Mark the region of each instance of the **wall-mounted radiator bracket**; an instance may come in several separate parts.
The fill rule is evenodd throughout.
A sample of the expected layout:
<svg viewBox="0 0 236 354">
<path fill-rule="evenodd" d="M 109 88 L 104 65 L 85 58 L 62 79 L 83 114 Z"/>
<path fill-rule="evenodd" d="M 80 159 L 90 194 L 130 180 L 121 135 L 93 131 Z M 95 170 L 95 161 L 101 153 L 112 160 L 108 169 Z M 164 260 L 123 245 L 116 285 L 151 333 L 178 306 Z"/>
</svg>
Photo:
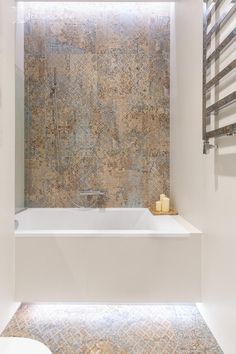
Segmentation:
<svg viewBox="0 0 236 354">
<path fill-rule="evenodd" d="M 218 145 L 214 144 L 210 144 L 209 141 L 204 141 L 203 144 L 203 154 L 207 155 L 211 149 L 218 149 Z"/>
</svg>

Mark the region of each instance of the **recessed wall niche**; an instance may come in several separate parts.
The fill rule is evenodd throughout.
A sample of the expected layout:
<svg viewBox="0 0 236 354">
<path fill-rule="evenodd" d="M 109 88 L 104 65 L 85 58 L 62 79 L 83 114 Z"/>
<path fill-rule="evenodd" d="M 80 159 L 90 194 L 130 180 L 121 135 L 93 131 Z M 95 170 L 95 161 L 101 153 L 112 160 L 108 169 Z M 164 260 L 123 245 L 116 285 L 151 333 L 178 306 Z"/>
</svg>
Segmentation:
<svg viewBox="0 0 236 354">
<path fill-rule="evenodd" d="M 147 207 L 154 203 L 161 192 L 169 194 L 169 68 L 170 46 L 170 20 L 169 5 L 162 3 L 24 3 L 24 74 L 25 106 L 25 201 L 26 207 Z M 84 195 L 83 191 L 102 191 L 97 195 Z"/>
</svg>

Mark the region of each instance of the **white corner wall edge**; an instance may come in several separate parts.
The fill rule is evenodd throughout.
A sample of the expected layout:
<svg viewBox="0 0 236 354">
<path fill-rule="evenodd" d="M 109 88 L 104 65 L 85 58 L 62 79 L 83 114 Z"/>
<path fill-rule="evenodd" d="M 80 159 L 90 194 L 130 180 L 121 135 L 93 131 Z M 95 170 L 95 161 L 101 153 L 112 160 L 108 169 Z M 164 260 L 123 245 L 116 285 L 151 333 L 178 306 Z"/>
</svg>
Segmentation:
<svg viewBox="0 0 236 354">
<path fill-rule="evenodd" d="M 175 5 L 175 23 L 173 24 L 175 32 L 175 40 L 172 44 L 172 49 L 176 47 L 176 53 L 171 58 L 171 89 L 171 196 L 175 202 L 177 209 L 184 218 L 203 231 L 202 250 L 202 303 L 197 306 L 225 354 L 235 354 L 236 342 L 235 330 L 236 326 L 236 284 L 235 279 L 236 259 L 235 255 L 236 243 L 236 213 L 235 209 L 236 191 L 236 137 L 221 138 L 218 143 L 220 147 L 215 154 L 212 150 L 208 156 L 202 156 L 202 138 L 201 134 L 202 124 L 202 109 L 201 105 L 202 95 L 202 25 L 203 13 L 202 8 L 203 4 L 202 0 L 180 0 Z"/>
<path fill-rule="evenodd" d="M 0 324 L 0 334 L 1 334 L 8 324 L 20 306 L 22 304 L 19 302 L 15 302 L 6 308 L 5 314 L 1 315 Z"/>
<path fill-rule="evenodd" d="M 16 130 L 15 139 L 15 211 L 18 212 L 24 209 L 24 139 L 24 94 L 25 90 L 24 79 L 24 23 L 23 19 L 24 9 L 24 3 L 23 2 L 16 4 L 17 8 L 16 13 L 16 29 L 15 33 L 17 46 L 16 54 L 15 69 L 15 109 L 16 113 L 15 120 L 15 132 Z"/>
<path fill-rule="evenodd" d="M 0 0 L 0 164 L 1 168 L 0 179 L 0 330 L 4 327 L 16 308 L 14 304 L 14 132 L 15 110 L 15 50 L 14 35 L 15 31 L 14 22 L 14 6 L 15 4 L 13 0 Z"/>
</svg>

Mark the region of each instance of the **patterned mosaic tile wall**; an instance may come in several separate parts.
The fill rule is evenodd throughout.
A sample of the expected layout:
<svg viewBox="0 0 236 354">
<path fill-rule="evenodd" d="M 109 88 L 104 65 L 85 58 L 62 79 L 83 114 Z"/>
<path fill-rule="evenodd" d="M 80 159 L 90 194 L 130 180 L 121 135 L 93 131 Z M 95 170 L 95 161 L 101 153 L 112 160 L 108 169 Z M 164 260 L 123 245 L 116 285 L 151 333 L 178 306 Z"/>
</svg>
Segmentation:
<svg viewBox="0 0 236 354">
<path fill-rule="evenodd" d="M 26 3 L 24 19 L 25 24 L 25 162 L 26 206 L 31 207 L 146 207 L 151 205 L 162 192 L 169 193 L 169 64 L 170 42 L 170 20 L 168 4 L 124 3 L 47 3 Z M 80 192 L 89 189 L 106 193 L 99 196 L 83 196 Z"/>
</svg>

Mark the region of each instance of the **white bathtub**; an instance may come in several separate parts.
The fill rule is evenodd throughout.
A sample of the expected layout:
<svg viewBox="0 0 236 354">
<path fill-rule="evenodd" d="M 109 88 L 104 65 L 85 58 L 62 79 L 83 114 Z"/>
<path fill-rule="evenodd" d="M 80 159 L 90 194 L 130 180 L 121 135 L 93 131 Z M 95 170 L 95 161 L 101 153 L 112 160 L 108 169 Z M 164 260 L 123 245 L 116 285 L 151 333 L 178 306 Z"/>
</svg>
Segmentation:
<svg viewBox="0 0 236 354">
<path fill-rule="evenodd" d="M 63 301 L 101 303 L 99 302 L 122 303 L 133 302 L 137 303 L 174 302 L 201 302 L 201 233 L 179 216 L 154 216 L 146 209 L 139 209 L 28 209 L 16 215 L 16 297 L 18 301 L 38 302 Z"/>
<path fill-rule="evenodd" d="M 17 236 L 31 237 L 35 235 L 48 236 L 59 236 L 70 235 L 75 237 L 88 236 L 96 237 L 104 236 L 109 237 L 113 236 L 126 237 L 144 237 L 144 235 L 158 237 L 187 237 L 191 234 L 200 232 L 188 223 L 180 216 L 153 216 L 149 210 L 144 208 L 124 208 L 96 209 L 55 208 L 34 208 L 28 209 L 16 215 L 16 230 L 15 232 Z"/>
</svg>

